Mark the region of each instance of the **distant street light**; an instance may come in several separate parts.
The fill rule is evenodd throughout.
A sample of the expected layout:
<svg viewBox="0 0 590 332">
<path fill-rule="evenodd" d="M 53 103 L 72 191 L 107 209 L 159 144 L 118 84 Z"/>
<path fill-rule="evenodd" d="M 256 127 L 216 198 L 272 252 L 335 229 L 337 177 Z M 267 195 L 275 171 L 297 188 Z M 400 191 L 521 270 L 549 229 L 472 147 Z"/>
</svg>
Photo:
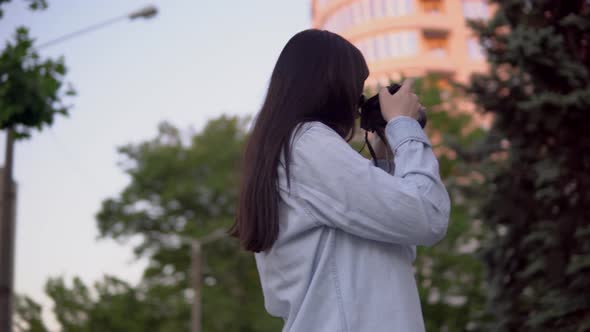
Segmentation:
<svg viewBox="0 0 590 332">
<path fill-rule="evenodd" d="M 64 41 L 78 36 L 107 26 L 127 19 L 134 20 L 140 18 L 148 19 L 152 18 L 157 15 L 158 9 L 154 6 L 150 5 L 126 15 L 118 16 L 96 24 L 87 27 L 73 32 L 49 41 L 41 44 L 36 47 L 39 49 L 44 48 Z"/>
<path fill-rule="evenodd" d="M 13 167 L 14 135 L 12 128 L 6 128 L 6 140 L 5 161 L 2 176 L 0 196 L 0 290 L 0 332 L 12 332 L 13 296 L 14 254 L 14 232 L 16 225 L 15 217 L 16 213 L 13 211 L 16 194 L 14 184 L 12 177 Z M 148 6 L 126 15 L 117 17 L 82 29 L 47 42 L 41 44 L 36 47 L 38 49 L 44 48 L 104 27 L 125 19 L 134 20 L 140 18 L 148 19 L 154 17 L 158 12 L 157 8 L 153 6 Z"/>
<path fill-rule="evenodd" d="M 158 12 L 157 8 L 154 6 L 150 5 L 128 15 L 129 19 L 145 18 L 148 19 L 154 17 Z"/>
</svg>

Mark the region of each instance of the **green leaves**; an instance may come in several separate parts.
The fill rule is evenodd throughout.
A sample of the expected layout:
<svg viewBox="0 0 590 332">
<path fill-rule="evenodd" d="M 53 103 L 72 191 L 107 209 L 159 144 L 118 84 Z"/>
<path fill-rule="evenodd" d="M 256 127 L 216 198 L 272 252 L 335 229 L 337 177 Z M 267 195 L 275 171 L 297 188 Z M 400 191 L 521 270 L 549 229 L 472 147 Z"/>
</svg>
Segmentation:
<svg viewBox="0 0 590 332">
<path fill-rule="evenodd" d="M 158 300 L 151 297 L 145 289 L 135 289 L 125 282 L 114 277 L 105 276 L 101 281 L 95 283 L 91 289 L 78 278 L 73 278 L 70 286 L 63 278 L 54 278 L 47 281 L 46 290 L 49 296 L 55 304 L 54 311 L 58 321 L 64 331 L 79 332 L 109 331 L 116 332 L 165 331 L 171 331 L 162 328 L 165 324 L 158 307 L 152 305 Z M 185 324 L 180 323 L 174 326 L 178 330 L 183 330 Z"/>
<path fill-rule="evenodd" d="M 242 148 L 246 135 L 247 119 L 223 116 L 212 120 L 199 133 L 186 133 L 168 123 L 161 123 L 156 138 L 137 144 L 125 146 L 119 149 L 122 157 L 120 165 L 130 178 L 128 186 L 116 197 L 105 200 L 97 216 L 98 225 L 101 236 L 125 241 L 133 237 L 138 240 L 135 249 L 136 254 L 150 259 L 140 287 L 146 287 L 146 294 L 169 304 L 163 309 L 171 315 L 161 318 L 164 324 L 188 323 L 189 302 L 185 295 L 189 289 L 190 246 L 181 239 L 200 238 L 218 229 L 228 229 L 233 221 L 237 190 L 238 173 Z M 275 331 L 281 328 L 282 320 L 272 318 L 265 312 L 258 276 L 252 255 L 239 250 L 237 241 L 227 238 L 203 246 L 204 258 L 203 319 L 204 331 L 236 331 L 240 330 Z"/>
<path fill-rule="evenodd" d="M 491 69 L 489 73 L 473 76 L 470 89 L 479 104 L 494 115 L 493 131 L 506 141 L 509 147 L 501 158 L 490 159 L 487 179 L 491 189 L 482 206 L 482 218 L 489 227 L 503 231 L 494 233 L 484 242 L 483 253 L 488 269 L 488 280 L 491 290 L 488 311 L 495 318 L 489 329 L 495 331 L 581 331 L 590 314 L 590 303 L 586 300 L 590 274 L 588 236 L 590 196 L 581 192 L 580 185 L 590 183 L 590 158 L 581 152 L 590 147 L 587 125 L 590 121 L 590 54 L 586 51 L 590 36 L 590 11 L 585 0 L 529 2 L 506 0 L 497 2 L 498 7 L 494 18 L 486 24 L 471 25 L 486 44 Z"/>
<path fill-rule="evenodd" d="M 45 0 L 27 0 L 28 3 L 29 1 L 29 8 L 34 11 L 37 10 L 42 10 L 47 9 L 48 5 L 47 1 Z"/>
<path fill-rule="evenodd" d="M 64 87 L 64 78 L 67 71 L 63 58 L 42 60 L 39 55 L 34 49 L 33 40 L 29 36 L 28 29 L 24 27 L 19 27 L 14 36 L 14 40 L 6 43 L 5 47 L 0 54 L 0 110 L 0 129 L 13 128 L 17 139 L 30 137 L 31 129 L 40 130 L 52 124 L 56 115 L 68 115 L 68 108 L 63 102 L 64 96 L 72 96 L 76 94 L 71 86 Z M 45 1 L 34 1 L 35 6 L 42 6 Z"/>
<path fill-rule="evenodd" d="M 26 0 L 25 2 L 29 2 L 28 6 L 30 10 L 34 11 L 41 10 L 45 10 L 48 6 L 48 4 L 46 0 Z M 11 2 L 11 0 L 0 0 L 0 19 L 3 18 L 3 11 L 1 7 L 4 4 Z"/>
<path fill-rule="evenodd" d="M 15 315 L 14 328 L 16 332 L 47 332 L 49 331 L 43 322 L 42 315 L 42 309 L 40 305 L 28 297 L 24 296 L 15 296 Z"/>
</svg>

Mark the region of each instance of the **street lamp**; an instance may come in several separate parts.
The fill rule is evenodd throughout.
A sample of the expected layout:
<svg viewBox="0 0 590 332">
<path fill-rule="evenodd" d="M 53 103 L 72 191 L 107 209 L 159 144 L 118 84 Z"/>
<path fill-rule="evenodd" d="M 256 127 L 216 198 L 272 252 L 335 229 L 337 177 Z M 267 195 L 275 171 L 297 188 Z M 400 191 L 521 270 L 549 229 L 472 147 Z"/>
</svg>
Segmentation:
<svg viewBox="0 0 590 332">
<path fill-rule="evenodd" d="M 131 19 L 144 18 L 148 19 L 154 17 L 158 12 L 157 8 L 153 5 L 149 5 L 128 15 L 128 18 Z"/>
<path fill-rule="evenodd" d="M 107 26 L 127 19 L 130 20 L 134 20 L 140 18 L 149 19 L 154 17 L 158 13 L 158 9 L 154 6 L 150 5 L 125 15 L 115 17 L 104 21 L 81 29 L 41 44 L 36 47 L 39 49 L 44 48 L 64 41 L 78 36 Z"/>
<path fill-rule="evenodd" d="M 14 233 L 16 221 L 13 209 L 16 194 L 14 189 L 12 176 L 13 166 L 14 134 L 12 128 L 6 128 L 6 140 L 5 161 L 1 183 L 2 187 L 0 201 L 1 206 L 0 223 L 0 332 L 12 332 L 13 297 L 14 243 Z M 123 16 L 116 17 L 97 24 L 92 25 L 74 32 L 44 43 L 38 45 L 36 49 L 41 49 L 107 26 L 126 19 L 133 20 L 140 18 L 148 19 L 154 17 L 158 12 L 157 8 L 153 6 L 146 6 L 146 7 Z"/>
</svg>

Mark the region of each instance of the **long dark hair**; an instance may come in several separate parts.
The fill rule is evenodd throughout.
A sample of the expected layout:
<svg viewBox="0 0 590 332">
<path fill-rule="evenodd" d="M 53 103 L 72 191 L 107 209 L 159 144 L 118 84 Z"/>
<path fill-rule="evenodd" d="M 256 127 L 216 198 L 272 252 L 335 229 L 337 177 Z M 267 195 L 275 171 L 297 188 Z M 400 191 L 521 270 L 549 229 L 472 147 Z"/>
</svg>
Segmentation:
<svg viewBox="0 0 590 332">
<path fill-rule="evenodd" d="M 360 50 L 339 35 L 326 31 L 310 29 L 298 33 L 290 39 L 282 51 L 273 71 L 264 103 L 256 119 L 245 148 L 242 163 L 241 182 L 235 223 L 228 233 L 240 240 L 241 247 L 246 250 L 256 252 L 264 251 L 272 247 L 278 235 L 279 227 L 279 214 L 278 169 L 281 151 L 284 155 L 287 179 L 289 184 L 290 138 L 298 124 L 310 121 L 320 121 L 331 128 L 348 141 L 354 136 L 355 120 L 358 116 L 358 101 L 363 89 L 364 82 L 368 75 L 368 68 Z"/>
</svg>

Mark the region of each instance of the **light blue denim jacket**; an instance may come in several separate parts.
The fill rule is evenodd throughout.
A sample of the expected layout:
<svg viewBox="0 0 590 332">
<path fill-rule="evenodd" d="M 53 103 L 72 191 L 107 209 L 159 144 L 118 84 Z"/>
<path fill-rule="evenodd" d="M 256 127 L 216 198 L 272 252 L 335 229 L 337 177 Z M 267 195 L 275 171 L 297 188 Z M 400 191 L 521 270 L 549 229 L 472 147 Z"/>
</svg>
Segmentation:
<svg viewBox="0 0 590 332">
<path fill-rule="evenodd" d="M 386 127 L 386 134 L 394 153 L 394 170 L 387 174 L 387 161 L 379 161 L 379 168 L 355 151 L 332 129 L 320 122 L 305 122 L 292 138 L 292 160 L 290 166 L 291 187 L 287 187 L 284 166 L 279 166 L 279 181 L 280 195 L 279 217 L 280 229 L 277 241 L 270 250 L 254 254 L 263 290 L 266 310 L 273 316 L 282 317 L 285 323 L 282 331 L 297 332 L 420 332 L 425 330 L 412 264 L 416 254 L 416 245 L 432 246 L 443 238 L 447 230 L 450 208 L 449 196 L 439 176 L 438 164 L 426 135 L 414 119 L 402 116 L 391 120 Z"/>
</svg>

